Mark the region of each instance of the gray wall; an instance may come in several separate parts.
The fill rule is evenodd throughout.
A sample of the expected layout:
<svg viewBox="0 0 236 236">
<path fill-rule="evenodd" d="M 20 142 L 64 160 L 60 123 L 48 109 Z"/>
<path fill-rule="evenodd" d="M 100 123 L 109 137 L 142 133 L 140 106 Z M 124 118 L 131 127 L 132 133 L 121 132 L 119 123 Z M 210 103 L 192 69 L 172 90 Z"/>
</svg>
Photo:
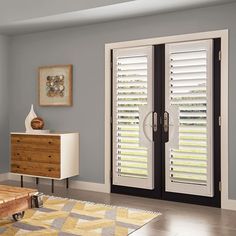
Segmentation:
<svg viewBox="0 0 236 236">
<path fill-rule="evenodd" d="M 9 160 L 8 156 L 9 144 L 8 140 L 9 130 L 9 121 L 8 104 L 9 106 L 8 99 L 8 82 L 7 78 L 9 77 L 7 76 L 8 70 L 8 38 L 4 36 L 0 35 L 0 88 L 0 139 L 0 173 L 4 173 L 7 169 L 8 171 Z"/>
<path fill-rule="evenodd" d="M 230 32 L 229 46 L 230 50 L 229 59 L 229 169 L 229 193 L 231 198 L 236 199 L 236 184 L 235 186 L 236 174 L 235 170 L 236 164 L 236 159 L 235 155 L 236 151 L 235 139 L 236 127 L 236 105 L 235 107 L 236 95 L 235 91 L 236 85 L 236 78 L 235 80 L 236 68 L 235 64 L 236 58 L 236 3 L 226 5 L 151 16 L 87 26 L 21 36 L 13 37 L 11 42 L 10 57 L 10 131 L 24 131 L 24 119 L 30 107 L 31 102 L 35 104 L 37 113 L 45 119 L 48 127 L 53 130 L 79 131 L 81 136 L 81 146 L 80 175 L 78 179 L 88 181 L 104 183 L 104 47 L 105 43 L 112 42 L 188 33 L 224 29 L 228 28 Z M 37 97 L 37 68 L 42 65 L 59 64 L 65 64 L 70 63 L 74 65 L 74 106 L 70 108 L 43 108 L 38 106 Z"/>
</svg>

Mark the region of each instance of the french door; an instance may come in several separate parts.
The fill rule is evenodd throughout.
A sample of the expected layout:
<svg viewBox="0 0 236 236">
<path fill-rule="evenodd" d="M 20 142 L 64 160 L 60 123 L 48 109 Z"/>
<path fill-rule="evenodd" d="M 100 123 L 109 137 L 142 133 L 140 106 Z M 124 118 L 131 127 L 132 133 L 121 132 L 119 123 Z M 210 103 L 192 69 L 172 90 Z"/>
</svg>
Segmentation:
<svg viewBox="0 0 236 236">
<path fill-rule="evenodd" d="M 134 48 L 130 49 L 114 50 L 113 55 L 116 59 L 114 64 L 113 77 L 116 78 L 113 82 L 113 152 L 115 156 L 113 163 L 113 169 L 114 173 L 113 178 L 113 183 L 118 185 L 148 189 L 154 189 L 153 169 L 154 171 L 153 158 L 152 125 L 153 103 L 153 47 L 144 47 L 142 48 Z"/>
<path fill-rule="evenodd" d="M 215 206 L 220 206 L 220 194 L 219 190 L 220 174 L 220 129 L 219 125 L 220 107 L 220 39 L 215 39 L 157 45 L 144 47 L 128 48 L 113 50 L 112 91 L 112 192 L 122 193 L 155 198 Z"/>
</svg>

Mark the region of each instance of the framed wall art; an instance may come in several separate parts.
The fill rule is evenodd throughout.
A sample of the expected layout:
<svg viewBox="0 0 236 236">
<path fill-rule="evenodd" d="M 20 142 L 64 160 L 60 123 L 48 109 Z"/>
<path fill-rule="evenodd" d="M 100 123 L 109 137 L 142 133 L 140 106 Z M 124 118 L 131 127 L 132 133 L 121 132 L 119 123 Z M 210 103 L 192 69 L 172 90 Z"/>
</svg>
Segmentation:
<svg viewBox="0 0 236 236">
<path fill-rule="evenodd" d="M 57 65 L 53 66 L 49 66 L 39 67 L 38 85 L 39 103 L 40 106 L 72 106 L 72 65 Z"/>
</svg>

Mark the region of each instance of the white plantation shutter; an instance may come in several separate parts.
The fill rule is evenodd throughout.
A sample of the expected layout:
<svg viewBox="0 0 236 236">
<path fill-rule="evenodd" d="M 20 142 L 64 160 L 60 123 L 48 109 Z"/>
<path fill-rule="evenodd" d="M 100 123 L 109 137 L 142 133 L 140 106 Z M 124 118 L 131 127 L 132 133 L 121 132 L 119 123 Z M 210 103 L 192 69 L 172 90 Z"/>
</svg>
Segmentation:
<svg viewBox="0 0 236 236">
<path fill-rule="evenodd" d="M 166 61 L 165 104 L 165 108 L 169 115 L 169 140 L 166 144 L 166 152 L 165 156 L 166 164 L 166 191 L 207 196 L 213 196 L 213 171 L 212 148 L 212 126 L 213 122 L 212 117 L 212 40 L 203 40 L 201 41 L 186 42 L 166 45 L 166 54 L 165 52 Z"/>
<path fill-rule="evenodd" d="M 133 48 L 113 50 L 113 184 L 117 185 L 149 189 L 153 189 L 153 162 L 152 125 L 152 111 L 153 107 L 152 82 L 153 77 L 152 72 L 152 47 L 141 47 L 139 48 Z"/>
</svg>

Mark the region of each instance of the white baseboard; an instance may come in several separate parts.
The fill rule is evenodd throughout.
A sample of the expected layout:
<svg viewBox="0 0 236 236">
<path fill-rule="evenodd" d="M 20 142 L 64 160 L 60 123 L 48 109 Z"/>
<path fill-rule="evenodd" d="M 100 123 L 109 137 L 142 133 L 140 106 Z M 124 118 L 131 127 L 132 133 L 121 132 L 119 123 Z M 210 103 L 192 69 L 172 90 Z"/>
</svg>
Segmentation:
<svg viewBox="0 0 236 236">
<path fill-rule="evenodd" d="M 230 199 L 226 199 L 228 200 L 225 200 L 222 204 L 221 208 L 223 209 L 232 210 L 236 211 L 236 200 Z"/>
<path fill-rule="evenodd" d="M 96 183 L 81 181 L 74 180 L 70 180 L 70 183 L 69 181 L 70 188 L 75 189 L 91 191 L 107 193 L 109 193 L 110 189 L 106 184 Z M 225 199 L 223 200 L 221 208 L 223 209 L 232 210 L 236 211 L 236 200 L 230 199 Z M 10 173 L 2 173 L 4 174 L 0 174 L 0 181 L 10 180 L 19 181 L 20 181 L 19 175 Z M 48 185 L 52 184 L 50 183 L 52 182 L 48 179 L 42 179 L 44 178 L 40 179 L 40 183 Z M 34 182 L 35 180 L 35 178 L 26 176 L 24 176 L 24 181 L 27 182 Z M 55 181 L 55 186 L 61 186 L 59 187 L 65 186 L 65 181 L 61 180 L 62 181 Z"/>
<path fill-rule="evenodd" d="M 70 183 L 71 188 L 79 189 L 83 190 L 94 191 L 99 192 L 110 193 L 109 188 L 107 188 L 106 184 L 96 183 L 81 181 L 71 180 Z"/>
<path fill-rule="evenodd" d="M 0 174 L 0 181 L 4 181 L 9 179 L 9 173 L 4 173 Z"/>
<path fill-rule="evenodd" d="M 100 192 L 109 193 L 109 189 L 105 184 L 88 182 L 83 181 L 71 180 L 70 179 L 69 184 L 70 188 L 74 189 L 78 189 L 83 190 Z M 12 180 L 19 181 L 20 179 L 18 174 L 7 173 L 6 172 L 7 176 L 5 180 L 8 179 Z M 50 179 L 40 178 L 40 183 L 48 185 L 52 184 Z M 65 181 L 63 180 L 55 180 L 55 186 L 61 186 L 59 187 L 65 186 Z M 26 176 L 24 176 L 24 182 L 34 182 L 35 180 L 35 178 Z"/>
</svg>

